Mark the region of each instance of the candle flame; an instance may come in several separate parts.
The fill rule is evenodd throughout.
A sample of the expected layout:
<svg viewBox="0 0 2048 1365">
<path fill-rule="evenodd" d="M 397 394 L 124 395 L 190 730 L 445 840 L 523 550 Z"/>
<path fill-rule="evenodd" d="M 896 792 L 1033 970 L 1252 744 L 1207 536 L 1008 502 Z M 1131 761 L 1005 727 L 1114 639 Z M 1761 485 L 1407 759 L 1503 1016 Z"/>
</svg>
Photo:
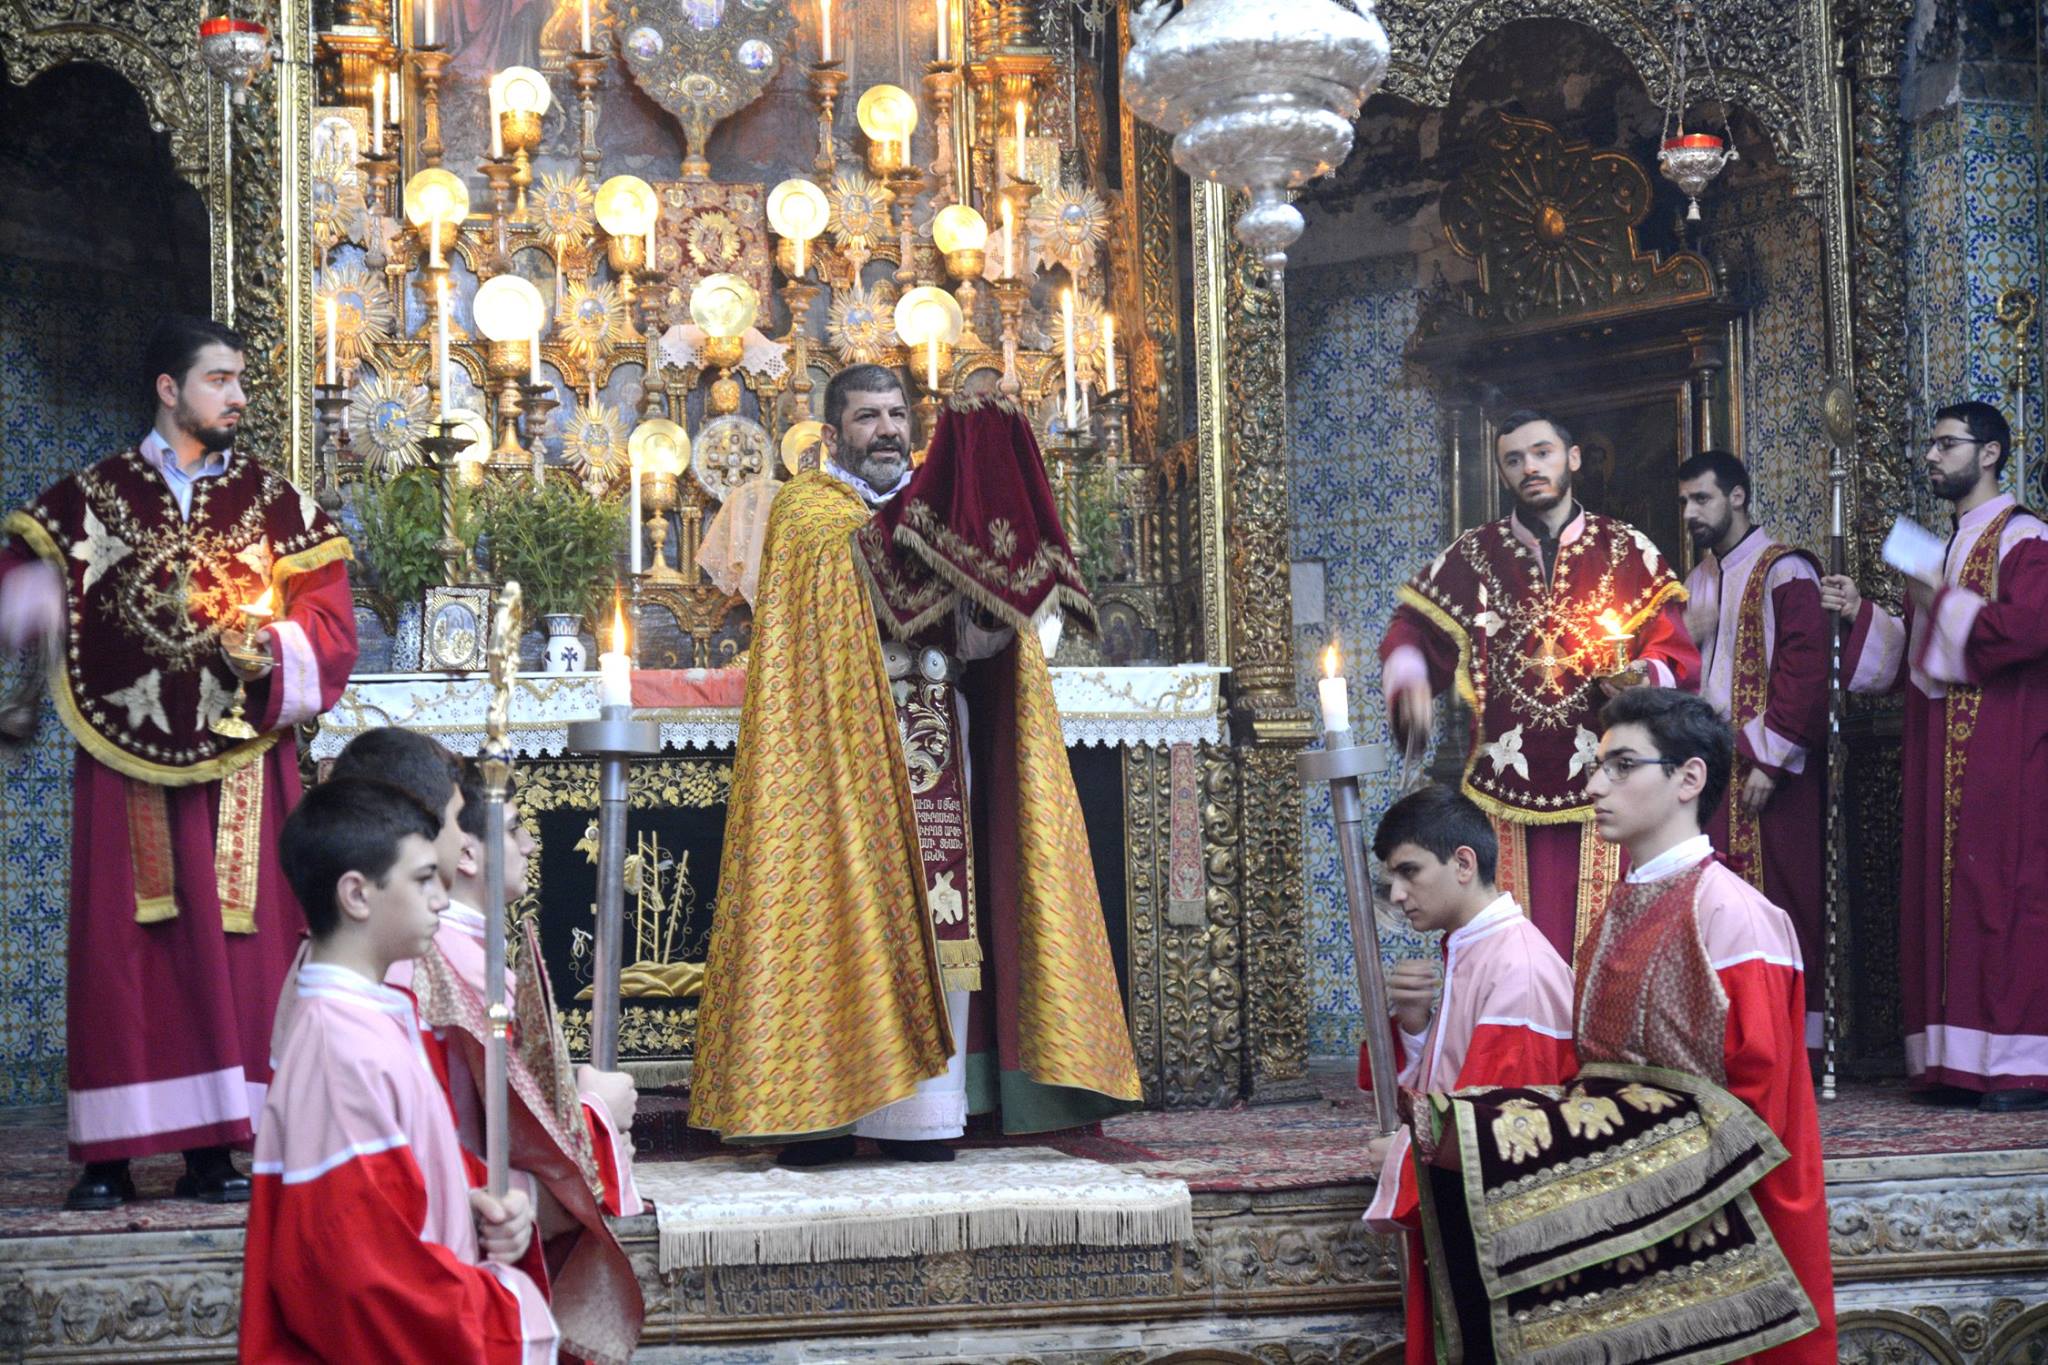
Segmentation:
<svg viewBox="0 0 2048 1365">
<path fill-rule="evenodd" d="M 1624 628 L 1618 614 L 1611 609 L 1602 613 L 1596 618 L 1598 623 L 1606 632 L 1606 638 L 1610 640 L 1627 639 L 1629 634 Z"/>
<path fill-rule="evenodd" d="M 612 630 L 612 652 L 622 654 L 627 652 L 627 636 L 623 613 L 622 598 L 615 589 L 615 609 Z"/>
<path fill-rule="evenodd" d="M 1340 650 L 1337 641 L 1333 639 L 1321 656 L 1324 676 L 1332 678 L 1340 676 L 1342 663 Z"/>
<path fill-rule="evenodd" d="M 266 586 L 262 594 L 253 601 L 243 606 L 241 610 L 245 615 L 253 617 L 267 617 L 274 614 L 275 585 Z"/>
</svg>

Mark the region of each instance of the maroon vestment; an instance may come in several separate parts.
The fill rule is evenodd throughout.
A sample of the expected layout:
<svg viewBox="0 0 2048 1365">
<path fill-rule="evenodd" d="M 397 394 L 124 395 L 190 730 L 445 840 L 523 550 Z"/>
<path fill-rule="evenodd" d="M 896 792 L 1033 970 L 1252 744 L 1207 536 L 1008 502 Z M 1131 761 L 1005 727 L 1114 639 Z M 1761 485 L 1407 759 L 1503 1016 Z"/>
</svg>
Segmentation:
<svg viewBox="0 0 2048 1365">
<path fill-rule="evenodd" d="M 1513 515 L 1466 532 L 1400 590 L 1396 612 L 1380 648 L 1383 686 L 1390 699 L 1411 683 L 1424 682 L 1434 694 L 1454 684 L 1474 715 L 1462 790 L 1493 817 L 1502 839 L 1500 889 L 1515 896 L 1566 959 L 1621 872 L 1619 852 L 1595 837 L 1584 784 L 1598 753 L 1598 713 L 1606 698 L 1597 679 L 1615 670 L 1615 646 L 1600 618 L 1608 613 L 1628 635 L 1627 654 L 1658 685 L 1693 689 L 1700 659 L 1681 619 L 1685 592 L 1649 538 L 1624 522 L 1581 511 L 1563 528 L 1549 574 L 1535 536 Z"/>
<path fill-rule="evenodd" d="M 300 789 L 291 729 L 336 701 L 357 655 L 345 538 L 310 498 L 250 460 L 230 455 L 223 473 L 195 481 L 185 514 L 160 471 L 161 442 L 111 457 L 57 483 L 5 522 L 12 542 L 0 554 L 0 580 L 38 559 L 59 575 L 69 625 L 64 656 L 51 670 L 51 692 L 60 718 L 77 742 L 69 934 L 67 1034 L 71 1156 L 82 1162 L 250 1141 L 270 1073 L 270 1019 L 304 923 L 274 856 L 278 832 Z M 220 653 L 220 636 L 269 587 L 277 607 L 268 630 L 277 668 L 247 688 L 247 717 L 259 736 L 243 742 L 214 735 L 210 725 L 231 706 L 237 686 Z"/>
<path fill-rule="evenodd" d="M 2042 942 L 2048 942 L 2048 808 L 2039 795 L 2048 789 L 2048 526 L 2003 494 L 1959 517 L 1930 612 L 1907 611 L 1904 622 L 1865 600 L 1842 665 L 1855 691 L 1906 690 L 1904 733 L 1905 844 L 1902 852 L 1900 957 L 1908 1068 L 1918 1080 L 1978 1090 L 2048 1086 L 2048 994 L 2039 967 Z"/>
<path fill-rule="evenodd" d="M 1687 579 L 1686 625 L 1703 654 L 1701 694 L 1730 720 L 1736 731 L 1737 759 L 1727 794 L 1705 828 L 1732 868 L 1792 917 L 1804 961 L 1824 964 L 1826 747 L 1828 700 L 1827 619 L 1819 597 L 1819 564 L 1811 555 L 1775 540 L 1757 526 L 1726 556 L 1706 553 Z M 1777 787 L 1760 815 L 1739 808 L 1742 785 L 1755 768 L 1774 777 Z M 1821 1046 L 1821 1016 L 1811 1008 L 1806 1019 L 1807 1046 Z"/>
</svg>

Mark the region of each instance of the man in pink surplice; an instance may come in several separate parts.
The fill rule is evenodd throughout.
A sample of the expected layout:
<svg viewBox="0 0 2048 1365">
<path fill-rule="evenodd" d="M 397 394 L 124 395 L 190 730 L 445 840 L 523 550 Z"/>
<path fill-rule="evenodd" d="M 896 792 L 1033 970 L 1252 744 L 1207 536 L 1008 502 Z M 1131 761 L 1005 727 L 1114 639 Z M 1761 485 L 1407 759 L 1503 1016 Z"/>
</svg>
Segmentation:
<svg viewBox="0 0 2048 1365">
<path fill-rule="evenodd" d="M 1398 1039 L 1399 1084 L 1410 1091 L 1443 1092 L 1474 1086 L 1531 1086 L 1563 1083 L 1577 1070 L 1571 1040 L 1572 982 L 1570 968 L 1514 902 L 1495 887 L 1497 842 L 1488 819 L 1469 798 L 1442 786 L 1430 786 L 1407 795 L 1390 808 L 1375 831 L 1374 850 L 1391 884 L 1391 899 L 1418 931 L 1444 933 L 1442 993 L 1438 1000 L 1436 973 L 1420 961 L 1396 963 L 1389 981 Z M 1406 1361 L 1426 1365 L 1436 1359 L 1428 1277 L 1421 1272 L 1424 1250 L 1409 1129 L 1371 1142 L 1368 1155 L 1379 1170 L 1377 1189 L 1364 1218 L 1376 1233 L 1407 1236 L 1411 1250 L 1407 1302 Z M 1359 1084 L 1369 1090 L 1371 1078 L 1362 1052 Z"/>
<path fill-rule="evenodd" d="M 2039 969 L 2040 946 L 2048 937 L 2048 880 L 2039 855 L 2048 842 L 2048 692 L 2048 527 L 1998 487 L 2012 444 L 2007 420 L 1987 403 L 1965 402 L 1940 409 L 1923 461 L 1933 491 L 1956 507 L 1956 519 L 1938 575 L 1909 579 L 1904 620 L 1865 600 L 1846 576 L 1823 580 L 1824 603 L 1854 624 L 1842 663 L 1853 691 L 1906 693 L 1903 746 L 1905 806 L 1900 948 L 1908 1068 L 1931 1102 L 1973 1102 L 1991 1112 L 2048 1107 L 2048 992 Z"/>
<path fill-rule="evenodd" d="M 1500 881 L 1566 959 L 1621 872 L 1620 853 L 1595 837 L 1582 787 L 1598 741 L 1598 706 L 1624 686 L 1645 683 L 1691 690 L 1697 686 L 1699 656 L 1682 622 L 1683 589 L 1651 539 L 1631 525 L 1581 509 L 1571 492 L 1582 454 L 1565 427 L 1550 414 L 1525 408 L 1502 419 L 1495 445 L 1499 476 L 1516 502 L 1509 516 L 1466 532 L 1400 589 L 1397 609 L 1380 647 L 1383 686 L 1396 738 L 1413 743 L 1428 730 L 1432 697 L 1454 685 L 1473 713 L 1462 791 L 1494 819 L 1501 846 Z M 1628 666 L 1616 668 L 1617 643 L 1627 654 Z"/>
<path fill-rule="evenodd" d="M 358 657 L 344 535 L 312 499 L 234 443 L 245 404 L 243 340 L 210 319 L 169 316 L 146 348 L 145 375 L 157 402 L 153 427 L 136 446 L 60 480 L 8 518 L 0 560 L 0 645 L 56 644 L 49 682 L 58 717 L 76 741 L 67 986 L 67 1051 L 70 1157 L 86 1167 L 66 1198 L 69 1209 L 109 1209 L 136 1197 L 128 1160 L 182 1150 L 187 1166 L 176 1193 L 215 1203 L 247 1200 L 250 1182 L 231 1164 L 229 1148 L 249 1143 L 268 1079 L 271 1012 L 296 951 L 303 920 L 273 856 L 279 829 L 300 790 L 294 728 L 336 702 Z M 270 610 L 246 641 L 262 662 L 246 663 L 228 651 L 244 642 L 245 603 Z M 239 698 L 249 729 L 223 732 Z"/>
<path fill-rule="evenodd" d="M 1806 962 L 1824 962 L 1824 817 L 1828 707 L 1828 616 L 1819 599 L 1820 564 L 1810 553 L 1777 540 L 1751 518 L 1749 474 L 1740 460 L 1725 451 L 1705 450 L 1678 469 L 1682 516 L 1700 558 L 1687 580 L 1686 624 L 1703 657 L 1701 693 L 1735 728 L 1736 768 L 1728 798 L 1708 820 L 1705 830 L 1735 870 L 1792 918 Z M 1808 1009 L 1807 1048 L 1822 1045 L 1822 1019 L 1817 1009 Z"/>
<path fill-rule="evenodd" d="M 558 1331 L 533 1274 L 539 1271 L 530 1192 L 517 1183 L 501 1201 L 470 1185 L 482 1174 L 463 1152 L 446 1098 L 428 1062 L 410 997 L 382 981 L 394 963 L 428 951 L 446 900 L 434 845 L 441 817 L 388 783 L 340 780 L 314 788 L 284 826 L 281 855 L 306 914 L 314 942 L 296 974 L 294 997 L 259 1127 L 242 1288 L 239 1357 L 248 1362 L 434 1361 L 449 1365 L 551 1365 L 557 1354 Z"/>
</svg>

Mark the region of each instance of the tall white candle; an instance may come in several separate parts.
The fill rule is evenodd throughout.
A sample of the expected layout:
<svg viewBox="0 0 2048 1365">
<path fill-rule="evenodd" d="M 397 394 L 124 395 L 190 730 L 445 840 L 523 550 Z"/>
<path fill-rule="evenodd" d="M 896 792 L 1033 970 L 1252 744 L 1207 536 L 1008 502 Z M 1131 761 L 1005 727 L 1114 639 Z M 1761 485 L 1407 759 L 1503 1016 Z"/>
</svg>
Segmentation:
<svg viewBox="0 0 2048 1365">
<path fill-rule="evenodd" d="M 1015 278 L 1016 273 L 1014 254 L 1014 212 L 1011 200 L 1005 197 L 1002 201 L 1003 233 L 1003 277 L 1007 279 Z"/>
<path fill-rule="evenodd" d="M 540 329 L 536 328 L 530 338 L 530 358 L 531 362 L 530 385 L 537 388 L 542 382 L 541 360 L 542 356 L 541 348 L 542 344 Z"/>
<path fill-rule="evenodd" d="M 592 25 L 590 0 L 582 0 L 580 19 L 580 36 L 581 44 L 579 52 L 592 52 Z"/>
<path fill-rule="evenodd" d="M 446 420 L 452 399 L 450 391 L 451 367 L 449 332 L 448 280 L 442 276 L 437 292 L 436 323 L 436 340 L 438 352 L 438 377 L 440 416 Z"/>
<path fill-rule="evenodd" d="M 1342 674 L 1337 646 L 1334 641 L 1325 651 L 1323 663 L 1326 676 L 1318 681 L 1319 702 L 1325 733 L 1348 732 L 1348 693 L 1346 680 Z"/>
<path fill-rule="evenodd" d="M 933 334 L 927 341 L 927 391 L 935 395 L 938 390 L 938 366 L 939 344 L 937 335 Z"/>
<path fill-rule="evenodd" d="M 831 0 L 820 0 L 821 55 L 820 62 L 829 64 L 832 60 L 832 41 Z"/>
<path fill-rule="evenodd" d="M 632 706 L 631 691 L 631 658 L 625 652 L 613 651 L 600 654 L 600 701 L 602 707 L 628 707 Z"/>
<path fill-rule="evenodd" d="M 338 381 L 337 325 L 337 301 L 331 294 L 325 301 L 325 318 L 327 337 L 327 346 L 325 364 L 325 383 L 332 388 Z"/>
<path fill-rule="evenodd" d="M 434 6 L 436 0 L 423 0 L 424 18 L 424 46 L 434 47 L 436 39 Z"/>
<path fill-rule="evenodd" d="M 504 160 L 504 154 L 500 100 L 494 84 L 490 89 L 489 101 L 490 151 L 491 159 L 495 161 Z"/>
<path fill-rule="evenodd" d="M 799 236 L 793 239 L 793 254 L 794 276 L 799 279 L 805 274 L 807 262 L 807 240 Z"/>
<path fill-rule="evenodd" d="M 440 229 L 444 221 L 438 208 L 433 213 L 430 220 L 430 268 L 438 270 L 443 265 L 440 238 Z"/>
<path fill-rule="evenodd" d="M 638 452 L 631 452 L 629 456 L 630 466 L 629 517 L 629 535 L 631 572 L 637 577 L 642 571 L 641 482 L 640 458 Z"/>
<path fill-rule="evenodd" d="M 1064 392 L 1064 409 L 1067 428 L 1070 434 L 1074 431 L 1078 420 L 1076 373 L 1074 304 L 1072 290 L 1068 288 L 1062 291 Z"/>
<path fill-rule="evenodd" d="M 1102 321 L 1102 337 L 1104 357 L 1104 390 L 1106 394 L 1115 392 L 1117 388 L 1115 344 L 1114 337 L 1114 315 L 1105 312 Z"/>
<path fill-rule="evenodd" d="M 387 102 L 388 120 L 394 128 L 402 128 L 402 98 L 400 73 L 395 69 L 389 75 L 389 93 Z"/>
<path fill-rule="evenodd" d="M 385 121 L 385 86 L 381 75 L 372 79 L 371 139 L 373 156 L 383 156 L 383 137 Z"/>
<path fill-rule="evenodd" d="M 935 12 L 937 36 L 937 59 L 943 63 L 949 59 L 950 43 L 948 6 L 945 0 L 936 0 Z"/>
<path fill-rule="evenodd" d="M 1014 178 L 1020 182 L 1026 180 L 1026 104 L 1020 99 L 1015 105 L 1015 167 Z"/>
</svg>

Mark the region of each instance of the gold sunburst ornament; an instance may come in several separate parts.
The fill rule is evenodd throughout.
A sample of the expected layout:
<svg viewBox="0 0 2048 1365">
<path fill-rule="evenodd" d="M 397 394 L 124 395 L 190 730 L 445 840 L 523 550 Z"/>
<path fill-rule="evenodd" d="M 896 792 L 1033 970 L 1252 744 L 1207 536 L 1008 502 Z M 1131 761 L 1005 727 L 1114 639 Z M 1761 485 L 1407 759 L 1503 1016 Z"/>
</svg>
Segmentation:
<svg viewBox="0 0 2048 1365">
<path fill-rule="evenodd" d="M 627 431 L 623 415 L 609 404 L 599 400 L 596 404 L 580 406 L 569 419 L 563 443 L 564 460 L 594 493 L 599 493 L 611 484 L 623 467 L 626 453 Z"/>
<path fill-rule="evenodd" d="M 1075 331 L 1075 357 L 1077 381 L 1087 387 L 1099 383 L 1102 354 L 1102 328 L 1105 311 L 1100 301 L 1077 292 L 1074 309 Z"/>
<path fill-rule="evenodd" d="M 591 284 L 579 281 L 569 286 L 558 317 L 558 333 L 563 343 L 576 355 L 587 360 L 601 356 L 612 345 L 622 340 L 626 331 L 626 316 L 618 289 L 610 282 Z"/>
<path fill-rule="evenodd" d="M 1088 273 L 1094 266 L 1097 249 L 1106 240 L 1109 223 L 1108 205 L 1088 188 L 1057 185 L 1034 202 L 1026 222 L 1038 260 L 1047 267 L 1060 266 L 1077 276 Z"/>
<path fill-rule="evenodd" d="M 337 364 L 353 373 L 373 349 L 390 342 L 395 316 L 388 290 L 380 277 L 357 263 L 336 265 L 319 272 L 315 293 L 315 317 L 324 317 L 330 299 L 334 306 L 334 344 Z"/>
<path fill-rule="evenodd" d="M 421 462 L 416 441 L 428 431 L 430 406 L 428 393 L 424 386 L 373 374 L 357 386 L 350 405 L 350 424 L 355 448 L 362 452 L 365 467 L 376 477 L 388 477 Z"/>
<path fill-rule="evenodd" d="M 882 183 L 861 172 L 856 171 L 836 177 L 828 196 L 831 210 L 828 227 L 842 247 L 850 252 L 866 253 L 876 240 L 888 236 L 890 231 L 890 209 L 894 196 Z"/>
<path fill-rule="evenodd" d="M 845 364 L 880 363 L 894 350 L 893 296 L 886 285 L 868 286 L 857 285 L 835 293 L 828 317 L 828 337 Z"/>
<path fill-rule="evenodd" d="M 323 255 L 343 240 L 361 240 L 367 204 L 359 173 L 348 153 L 353 147 L 353 140 L 345 147 L 335 139 L 325 139 L 317 144 L 312 170 L 311 195 L 314 241 Z"/>
<path fill-rule="evenodd" d="M 698 214 L 687 227 L 686 244 L 692 262 L 702 271 L 715 273 L 733 270 L 740 262 L 742 254 L 742 240 L 740 232 L 730 216 L 721 211 L 711 210 Z"/>
<path fill-rule="evenodd" d="M 541 232 L 555 244 L 558 250 L 567 242 L 580 242 L 591 234 L 595 226 L 593 189 L 586 177 L 543 173 L 538 188 L 529 194 L 528 206 L 531 219 Z"/>
</svg>

